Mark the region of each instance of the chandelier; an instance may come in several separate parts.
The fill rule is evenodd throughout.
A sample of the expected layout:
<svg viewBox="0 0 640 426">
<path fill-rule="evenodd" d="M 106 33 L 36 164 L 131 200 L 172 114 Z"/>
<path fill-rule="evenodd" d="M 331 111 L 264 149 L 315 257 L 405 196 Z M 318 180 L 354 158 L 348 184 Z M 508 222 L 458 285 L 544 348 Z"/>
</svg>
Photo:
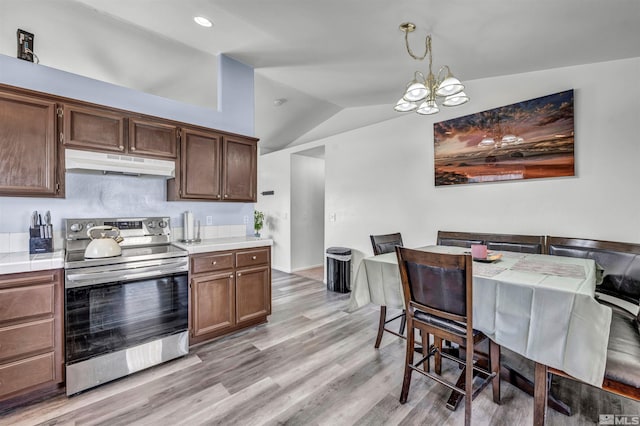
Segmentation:
<svg viewBox="0 0 640 426">
<path fill-rule="evenodd" d="M 419 114 L 428 115 L 439 113 L 439 107 L 436 101 L 442 99 L 442 105 L 448 107 L 461 105 L 469 101 L 469 97 L 464 92 L 464 86 L 458 79 L 454 77 L 448 65 L 441 66 L 436 77 L 432 71 L 432 56 L 431 35 L 427 35 L 425 42 L 425 53 L 421 56 L 415 55 L 409 45 L 408 34 L 416 29 L 415 23 L 402 23 L 399 28 L 405 33 L 405 44 L 407 52 L 413 59 L 422 60 L 428 55 L 429 63 L 428 74 L 426 78 L 420 71 L 416 71 L 412 81 L 408 83 L 401 99 L 396 103 L 394 110 L 398 112 L 406 112 L 415 111 Z"/>
</svg>

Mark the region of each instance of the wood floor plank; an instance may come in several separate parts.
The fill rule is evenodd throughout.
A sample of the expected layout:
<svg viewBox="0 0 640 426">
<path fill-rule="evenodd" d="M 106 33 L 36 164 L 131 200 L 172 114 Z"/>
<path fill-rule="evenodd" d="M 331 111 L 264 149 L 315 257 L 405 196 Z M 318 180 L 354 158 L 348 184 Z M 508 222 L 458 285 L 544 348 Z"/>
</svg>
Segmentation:
<svg viewBox="0 0 640 426">
<path fill-rule="evenodd" d="M 349 295 L 327 291 L 323 282 L 273 270 L 273 311 L 268 323 L 192 347 L 187 356 L 68 398 L 62 395 L 31 405 L 3 410 L 0 406 L 0 425 L 161 425 L 329 425 L 333 426 L 410 425 L 459 425 L 464 423 L 464 410 L 450 411 L 445 406 L 449 391 L 441 385 L 414 373 L 407 404 L 399 404 L 406 341 L 385 332 L 380 349 L 373 348 L 380 308 L 371 305 L 352 312 L 347 311 Z M 547 423 L 552 426 L 597 424 L 599 414 L 640 414 L 640 403 L 561 378 L 554 378 L 551 389 L 571 406 L 575 413 L 570 418 L 548 409 Z M 496 426 L 530 425 L 533 419 L 533 399 L 508 383 L 502 382 L 502 404 L 494 405 L 489 387 L 480 393 L 473 403 L 473 424 Z M 529 378 L 534 376 L 531 362 L 503 349 L 503 358 Z M 443 362 L 444 373 L 452 377 L 459 372 L 456 366 Z"/>
</svg>

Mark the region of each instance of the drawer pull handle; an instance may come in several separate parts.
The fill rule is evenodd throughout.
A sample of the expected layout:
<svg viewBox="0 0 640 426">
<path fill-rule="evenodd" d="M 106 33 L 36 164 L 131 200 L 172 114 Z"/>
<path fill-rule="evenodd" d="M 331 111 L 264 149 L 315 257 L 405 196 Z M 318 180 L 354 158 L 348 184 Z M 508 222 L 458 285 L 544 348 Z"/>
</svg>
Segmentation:
<svg viewBox="0 0 640 426">
<path fill-rule="evenodd" d="M 217 261 L 213 261 L 212 264 L 212 265 L 216 265 L 217 263 Z"/>
<path fill-rule="evenodd" d="M 241 273 L 238 273 L 237 276 L 240 277 L 241 275 Z"/>
<path fill-rule="evenodd" d="M 258 258 L 256 256 L 252 256 L 252 260 L 256 260 Z"/>
<path fill-rule="evenodd" d="M 229 278 L 233 278 L 234 277 L 232 273 L 229 277 Z"/>
</svg>

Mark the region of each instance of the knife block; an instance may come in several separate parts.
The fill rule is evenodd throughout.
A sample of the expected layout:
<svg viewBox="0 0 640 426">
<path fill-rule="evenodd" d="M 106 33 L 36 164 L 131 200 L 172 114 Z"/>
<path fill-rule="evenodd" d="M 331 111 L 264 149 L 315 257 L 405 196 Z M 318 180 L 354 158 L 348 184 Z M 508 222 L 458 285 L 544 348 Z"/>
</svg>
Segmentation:
<svg viewBox="0 0 640 426">
<path fill-rule="evenodd" d="M 45 232 L 45 228 L 47 227 L 50 229 L 47 229 L 48 235 L 52 235 L 52 229 L 51 225 L 45 226 L 44 225 L 39 227 L 34 228 L 30 228 L 29 250 L 30 254 L 49 253 L 53 252 L 53 238 L 49 237 L 41 237 Z"/>
</svg>

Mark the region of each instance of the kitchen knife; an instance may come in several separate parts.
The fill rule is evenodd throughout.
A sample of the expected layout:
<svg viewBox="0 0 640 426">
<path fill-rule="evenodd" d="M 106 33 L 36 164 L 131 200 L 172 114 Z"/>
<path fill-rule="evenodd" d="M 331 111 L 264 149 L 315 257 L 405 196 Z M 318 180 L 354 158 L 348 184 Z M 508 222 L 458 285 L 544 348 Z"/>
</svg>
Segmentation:
<svg viewBox="0 0 640 426">
<path fill-rule="evenodd" d="M 31 228 L 34 229 L 36 228 L 37 224 L 37 219 L 38 215 L 37 211 L 34 211 L 31 216 Z"/>
</svg>

